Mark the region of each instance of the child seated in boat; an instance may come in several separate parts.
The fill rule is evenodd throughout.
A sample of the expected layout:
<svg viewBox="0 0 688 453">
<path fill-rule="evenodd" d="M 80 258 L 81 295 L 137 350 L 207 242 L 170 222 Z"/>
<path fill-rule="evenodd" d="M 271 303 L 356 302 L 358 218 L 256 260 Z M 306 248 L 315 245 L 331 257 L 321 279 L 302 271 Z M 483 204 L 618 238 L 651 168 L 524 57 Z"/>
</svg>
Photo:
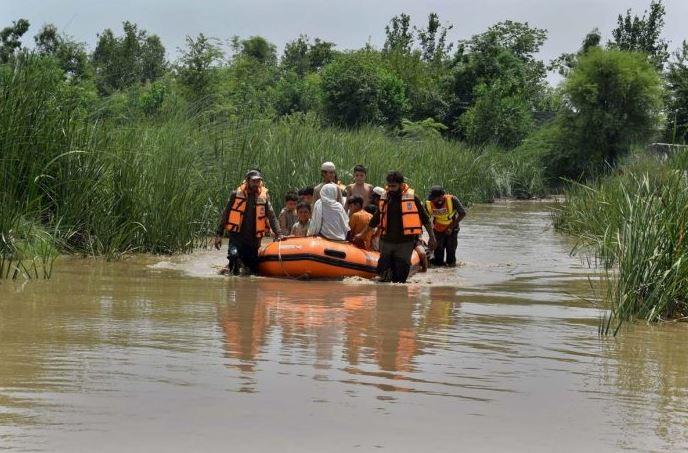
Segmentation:
<svg viewBox="0 0 688 453">
<path fill-rule="evenodd" d="M 297 204 L 297 213 L 298 221 L 294 223 L 291 229 L 291 236 L 299 237 L 303 237 L 307 236 L 310 221 L 311 211 L 311 207 L 309 203 L 302 201 Z"/>
<path fill-rule="evenodd" d="M 357 234 L 365 230 L 368 231 L 362 238 L 353 240 L 354 245 L 367 250 L 371 249 L 372 230 L 368 229 L 367 227 L 373 215 L 363 209 L 364 201 L 362 196 L 358 195 L 355 195 L 348 198 L 347 203 L 349 210 L 349 228 L 350 226 L 349 238 L 355 238 Z"/>
<path fill-rule="evenodd" d="M 286 236 L 290 234 L 292 226 L 297 222 L 297 209 L 298 197 L 295 192 L 290 191 L 285 196 L 285 204 L 278 217 L 278 221 L 282 236 Z"/>
</svg>

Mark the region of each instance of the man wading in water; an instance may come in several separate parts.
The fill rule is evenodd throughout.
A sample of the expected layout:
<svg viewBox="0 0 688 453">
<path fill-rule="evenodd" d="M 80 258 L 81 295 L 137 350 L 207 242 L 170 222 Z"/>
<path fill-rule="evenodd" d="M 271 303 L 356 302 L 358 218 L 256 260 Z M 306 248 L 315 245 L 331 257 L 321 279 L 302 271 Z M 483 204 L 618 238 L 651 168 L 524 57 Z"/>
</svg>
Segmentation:
<svg viewBox="0 0 688 453">
<path fill-rule="evenodd" d="M 435 249 L 436 242 L 431 221 L 422 202 L 404 182 L 404 177 L 400 172 L 395 171 L 388 173 L 386 179 L 387 183 L 386 192 L 382 195 L 377 212 L 373 216 L 367 228 L 355 237 L 360 241 L 369 229 L 379 227 L 381 232 L 380 253 L 377 270 L 381 281 L 388 281 L 405 283 L 410 271 L 411 259 L 418 238 L 422 233 L 423 225 L 429 234 L 428 248 Z"/>
<path fill-rule="evenodd" d="M 216 249 L 220 250 L 224 231 L 229 232 L 228 257 L 228 265 L 220 272 L 224 274 L 232 273 L 237 276 L 240 272 L 240 260 L 252 274 L 256 274 L 258 270 L 258 251 L 262 237 L 269 233 L 270 229 L 275 233 L 275 240 L 281 240 L 282 237 L 276 216 L 269 200 L 268 191 L 263 184 L 262 177 L 259 171 L 251 170 L 246 175 L 244 183 L 231 193 L 217 228 L 214 243 Z"/>
<path fill-rule="evenodd" d="M 460 229 L 459 224 L 466 215 L 465 208 L 457 197 L 450 194 L 446 194 L 445 190 L 440 186 L 433 186 L 431 188 L 427 203 L 427 209 L 430 215 L 433 219 L 433 227 L 437 243 L 436 247 L 433 254 L 433 265 L 442 267 L 445 263 L 445 251 L 446 253 L 446 265 L 450 267 L 456 267 L 456 252 L 458 244 L 458 234 Z"/>
</svg>

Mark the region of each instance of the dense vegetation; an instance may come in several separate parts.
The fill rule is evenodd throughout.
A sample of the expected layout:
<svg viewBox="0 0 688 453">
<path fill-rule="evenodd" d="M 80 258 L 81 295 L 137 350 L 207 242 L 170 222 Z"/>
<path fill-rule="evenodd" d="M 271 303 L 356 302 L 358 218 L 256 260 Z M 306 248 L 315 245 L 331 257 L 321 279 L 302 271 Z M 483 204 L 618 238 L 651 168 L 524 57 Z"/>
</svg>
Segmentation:
<svg viewBox="0 0 688 453">
<path fill-rule="evenodd" d="M 189 250 L 207 237 L 227 192 L 250 166 L 262 168 L 278 205 L 285 190 L 317 182 L 319 162 L 333 159 L 345 181 L 354 163 L 365 163 L 371 170 L 370 179 L 378 183 L 386 170 L 400 168 L 420 191 L 439 181 L 467 201 L 487 201 L 499 196 L 532 197 L 562 185 L 562 176 L 580 181 L 609 173 L 634 145 L 660 138 L 681 144 L 688 140 L 688 45 L 684 45 L 671 59 L 661 33 L 665 11 L 661 1 L 653 1 L 645 16 L 622 15 L 607 45 L 595 29 L 585 37 L 579 51 L 563 55 L 548 65 L 536 57 L 548 33 L 526 23 L 503 21 L 466 40 L 449 42 L 450 26 L 433 13 L 422 26 L 415 26 L 405 13 L 390 19 L 383 48 L 339 49 L 334 43 L 299 35 L 278 56 L 275 45 L 259 36 L 231 38 L 229 46 L 202 34 L 188 37 L 175 62 L 168 61 L 165 46 L 156 35 L 125 21 L 121 35 L 109 29 L 99 34 L 94 50 L 62 34 L 50 23 L 37 31 L 34 49 L 22 48 L 21 39 L 31 28 L 23 18 L 0 31 L 0 261 L 1 275 L 38 275 L 59 252 L 114 255 L 132 251 L 171 253 Z M 566 79 L 556 90 L 546 83 L 547 70 L 558 70 Z"/>
<path fill-rule="evenodd" d="M 688 243 L 685 236 L 688 222 L 688 150 L 672 155 L 666 163 L 658 157 L 637 153 L 615 173 L 588 184 L 575 184 L 566 191 L 567 202 L 555 212 L 555 227 L 579 238 L 579 247 L 594 252 L 606 270 L 606 297 L 611 309 L 602 326 L 602 331 L 616 333 L 623 323 L 637 317 L 649 321 L 682 319 L 688 316 Z"/>
</svg>

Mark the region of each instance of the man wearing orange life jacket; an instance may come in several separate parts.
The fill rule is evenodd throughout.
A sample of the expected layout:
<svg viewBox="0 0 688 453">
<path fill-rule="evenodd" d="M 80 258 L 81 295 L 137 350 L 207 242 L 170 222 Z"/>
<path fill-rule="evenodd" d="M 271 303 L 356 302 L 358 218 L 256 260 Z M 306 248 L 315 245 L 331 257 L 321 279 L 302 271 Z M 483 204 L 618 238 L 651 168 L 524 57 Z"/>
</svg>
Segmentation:
<svg viewBox="0 0 688 453">
<path fill-rule="evenodd" d="M 429 236 L 429 248 L 433 249 L 435 245 L 435 239 L 430 218 L 422 202 L 404 182 L 404 177 L 400 172 L 394 171 L 387 174 L 387 186 L 386 191 L 379 200 L 378 209 L 370 221 L 368 229 L 379 227 L 381 232 L 380 243 L 380 257 L 378 263 L 378 273 L 381 277 L 381 281 L 406 282 L 410 270 L 411 258 L 417 240 L 425 226 Z M 367 229 L 357 235 L 362 237 L 367 233 Z"/>
<path fill-rule="evenodd" d="M 433 228 L 437 242 L 437 246 L 434 251 L 433 256 L 433 265 L 442 267 L 445 263 L 445 253 L 447 266 L 452 267 L 456 266 L 456 251 L 458 244 L 459 223 L 466 215 L 465 209 L 458 198 L 445 192 L 441 186 L 436 185 L 431 188 L 426 205 L 428 211 L 433 220 Z"/>
<path fill-rule="evenodd" d="M 216 249 L 220 249 L 224 232 L 229 233 L 228 257 L 229 263 L 226 269 L 236 274 L 239 273 L 237 258 L 248 268 L 251 273 L 257 273 L 258 267 L 258 251 L 262 238 L 272 230 L 275 234 L 275 240 L 281 240 L 280 228 L 269 198 L 268 191 L 263 184 L 261 173 L 256 170 L 252 170 L 247 173 L 243 184 L 231 193 L 217 228 L 214 244 Z"/>
</svg>

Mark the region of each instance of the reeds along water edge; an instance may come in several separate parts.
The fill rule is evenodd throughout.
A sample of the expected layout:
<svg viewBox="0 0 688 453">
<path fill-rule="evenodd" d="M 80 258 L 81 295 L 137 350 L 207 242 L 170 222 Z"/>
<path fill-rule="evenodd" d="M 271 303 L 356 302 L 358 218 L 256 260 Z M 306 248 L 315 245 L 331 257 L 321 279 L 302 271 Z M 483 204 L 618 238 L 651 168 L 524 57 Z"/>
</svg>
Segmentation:
<svg viewBox="0 0 688 453">
<path fill-rule="evenodd" d="M 649 156 L 637 157 L 620 170 L 589 185 L 576 184 L 569 187 L 566 194 L 566 202 L 554 213 L 554 223 L 557 228 L 578 238 L 578 247 L 585 252 L 594 254 L 603 266 L 603 276 L 609 313 L 602 321 L 601 332 L 616 334 L 624 322 L 640 318 L 649 322 L 682 319 L 688 314 L 688 244 L 685 237 L 688 220 L 688 180 L 686 174 L 688 159 L 685 153 L 673 157 L 669 162 L 663 163 Z"/>
</svg>

